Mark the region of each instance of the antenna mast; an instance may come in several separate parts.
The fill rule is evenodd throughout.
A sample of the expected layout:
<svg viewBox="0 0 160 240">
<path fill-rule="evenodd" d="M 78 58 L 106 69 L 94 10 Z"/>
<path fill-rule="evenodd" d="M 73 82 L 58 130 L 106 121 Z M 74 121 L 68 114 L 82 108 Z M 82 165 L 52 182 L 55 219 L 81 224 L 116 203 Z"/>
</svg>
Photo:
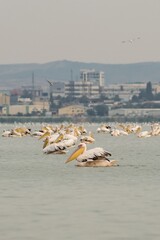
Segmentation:
<svg viewBox="0 0 160 240">
<path fill-rule="evenodd" d="M 35 91 L 34 78 L 34 72 L 32 72 L 32 103 L 35 99 Z"/>
</svg>

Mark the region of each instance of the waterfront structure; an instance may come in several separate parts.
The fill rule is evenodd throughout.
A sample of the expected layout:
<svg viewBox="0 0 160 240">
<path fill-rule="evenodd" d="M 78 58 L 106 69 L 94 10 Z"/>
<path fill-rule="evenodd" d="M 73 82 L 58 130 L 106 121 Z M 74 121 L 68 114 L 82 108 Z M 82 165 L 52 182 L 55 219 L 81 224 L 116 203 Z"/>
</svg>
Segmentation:
<svg viewBox="0 0 160 240">
<path fill-rule="evenodd" d="M 62 115 L 64 116 L 68 115 L 73 116 L 84 115 L 85 113 L 85 107 L 82 105 L 70 105 L 65 107 L 59 108 L 58 113 L 58 115 Z"/>
<path fill-rule="evenodd" d="M 160 108 L 131 108 L 119 108 L 117 109 L 113 109 L 109 110 L 109 117 L 116 117 L 120 116 L 131 117 L 148 117 L 146 116 L 155 117 L 160 117 Z"/>
<path fill-rule="evenodd" d="M 42 113 L 44 111 L 49 111 L 49 107 L 48 102 L 37 102 L 36 104 L 30 105 L 24 105 L 26 104 L 20 105 L 7 105 L 3 107 L 2 108 L 2 115 L 6 116 L 9 115 L 23 115 L 37 113 Z"/>
<path fill-rule="evenodd" d="M 146 83 L 124 83 L 120 84 L 110 84 L 104 88 L 105 95 L 110 99 L 114 99 L 116 97 L 114 96 L 119 96 L 120 99 L 124 101 L 128 101 L 132 99 L 133 96 L 139 96 L 140 92 L 146 90 Z M 160 85 L 157 83 L 153 83 L 152 86 L 152 93 L 154 94 L 158 94 L 160 91 Z"/>
</svg>

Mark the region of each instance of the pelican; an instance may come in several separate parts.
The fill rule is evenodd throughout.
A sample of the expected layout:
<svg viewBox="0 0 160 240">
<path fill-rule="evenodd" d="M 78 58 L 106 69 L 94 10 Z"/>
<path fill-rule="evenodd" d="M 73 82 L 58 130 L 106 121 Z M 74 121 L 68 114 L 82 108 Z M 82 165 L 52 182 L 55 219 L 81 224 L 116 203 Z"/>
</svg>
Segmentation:
<svg viewBox="0 0 160 240">
<path fill-rule="evenodd" d="M 140 138 L 146 138 L 151 137 L 151 132 L 147 131 L 143 131 L 139 133 L 136 135 Z"/>
<path fill-rule="evenodd" d="M 31 132 L 31 129 L 29 129 L 25 127 L 18 127 L 20 128 L 15 128 L 14 131 L 16 132 L 15 135 L 20 136 L 25 136 L 29 134 L 30 136 Z M 18 134 L 17 135 L 17 133 L 18 133 Z"/>
<path fill-rule="evenodd" d="M 67 163 L 75 159 L 77 160 L 77 165 L 75 166 L 84 167 L 107 167 L 116 166 L 118 165 L 116 160 L 111 160 L 111 162 L 108 158 L 108 156 L 112 156 L 110 155 L 112 154 L 102 148 L 99 147 L 88 150 L 86 148 L 86 144 L 84 143 L 80 143 L 77 148 L 66 161 L 66 163 Z"/>
<path fill-rule="evenodd" d="M 10 136 L 13 137 L 22 137 L 22 134 L 21 133 L 16 131 L 15 129 L 11 129 L 11 133 Z"/>
<path fill-rule="evenodd" d="M 128 134 L 129 133 L 125 131 L 120 129 L 115 129 L 111 130 L 111 136 L 124 136 L 122 135 L 127 136 Z"/>
<path fill-rule="evenodd" d="M 97 133 L 110 133 L 111 129 L 111 126 L 104 124 L 101 125 L 101 126 L 97 128 Z"/>
<path fill-rule="evenodd" d="M 90 134 L 87 136 L 83 136 L 80 138 L 80 142 L 88 143 L 92 143 L 96 141 L 95 140 L 93 135 L 90 131 Z"/>
<path fill-rule="evenodd" d="M 151 125 L 151 134 L 152 136 L 156 136 L 160 135 L 160 125 L 158 124 L 155 124 Z"/>
<path fill-rule="evenodd" d="M 49 141 L 47 138 L 43 146 L 43 152 L 47 154 L 52 153 L 60 154 L 65 153 L 67 149 L 74 146 L 77 140 L 78 139 L 74 136 L 67 134 L 65 137 L 67 138 L 64 138 L 64 136 L 65 135 L 61 134 L 56 138 L 58 139 L 55 139 L 54 143 L 49 143 Z"/>
<path fill-rule="evenodd" d="M 30 135 L 34 137 L 39 137 L 45 134 L 44 133 L 42 130 L 37 130 L 39 131 L 35 131 Z"/>
<path fill-rule="evenodd" d="M 3 130 L 2 137 L 10 137 L 11 133 L 11 131 L 9 130 Z"/>
<path fill-rule="evenodd" d="M 82 135 L 87 133 L 87 131 L 83 126 L 79 126 L 78 130 L 80 133 Z"/>
<path fill-rule="evenodd" d="M 57 143 L 54 143 L 47 146 L 43 149 L 43 153 L 48 154 L 52 153 L 57 154 L 65 154 L 66 152 L 67 147 L 66 144 L 65 144 L 61 142 Z"/>
<path fill-rule="evenodd" d="M 59 134 L 55 133 L 54 135 L 48 136 L 47 137 L 47 133 L 45 139 L 42 141 L 44 142 L 43 147 L 44 148 L 49 145 L 56 142 L 56 141 L 59 136 Z M 40 136 L 39 141 L 41 138 Z"/>
</svg>

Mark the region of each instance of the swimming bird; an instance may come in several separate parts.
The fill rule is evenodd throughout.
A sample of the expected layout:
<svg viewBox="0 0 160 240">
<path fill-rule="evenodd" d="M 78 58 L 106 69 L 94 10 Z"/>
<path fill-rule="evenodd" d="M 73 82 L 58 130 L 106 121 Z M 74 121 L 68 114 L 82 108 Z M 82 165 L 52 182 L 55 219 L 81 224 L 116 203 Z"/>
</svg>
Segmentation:
<svg viewBox="0 0 160 240">
<path fill-rule="evenodd" d="M 77 137 L 73 136 L 74 135 L 66 134 L 67 135 L 60 134 L 54 141 L 53 143 L 50 143 L 48 138 L 46 138 L 46 139 L 43 146 L 43 152 L 47 154 L 52 153 L 57 153 L 59 154 L 66 153 L 66 150 L 69 148 L 74 146 L 77 140 Z"/>
<path fill-rule="evenodd" d="M 109 161 L 108 156 L 111 156 L 111 153 L 99 147 L 88 150 L 87 151 L 86 144 L 84 143 L 80 143 L 77 148 L 66 161 L 66 163 L 67 163 L 75 159 L 77 160 L 77 165 L 75 166 L 84 167 L 106 167 L 117 166 L 117 161 L 115 160 L 110 160 Z"/>
<path fill-rule="evenodd" d="M 97 128 L 97 133 L 110 133 L 111 131 L 111 126 L 104 124 L 101 125 L 101 126 Z"/>
<path fill-rule="evenodd" d="M 152 136 L 151 133 L 151 131 L 143 131 L 139 133 L 138 132 L 137 137 L 142 138 L 147 138 Z"/>
<path fill-rule="evenodd" d="M 85 136 L 81 136 L 80 141 L 81 142 L 87 143 L 91 143 L 95 142 L 95 140 L 93 134 L 90 132 L 88 136 L 87 135 Z"/>
<path fill-rule="evenodd" d="M 2 137 L 10 137 L 11 133 L 11 131 L 9 130 L 3 130 Z"/>
<path fill-rule="evenodd" d="M 57 154 L 65 154 L 67 149 L 67 147 L 65 143 L 61 142 L 57 143 L 54 143 L 47 146 L 43 149 L 43 153 L 48 154 L 52 153 Z"/>
</svg>

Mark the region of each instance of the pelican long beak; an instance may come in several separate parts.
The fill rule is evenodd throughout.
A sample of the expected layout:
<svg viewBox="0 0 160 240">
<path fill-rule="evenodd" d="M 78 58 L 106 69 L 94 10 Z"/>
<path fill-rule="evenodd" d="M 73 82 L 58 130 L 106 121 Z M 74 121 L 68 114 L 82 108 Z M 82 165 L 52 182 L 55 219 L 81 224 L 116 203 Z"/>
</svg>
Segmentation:
<svg viewBox="0 0 160 240">
<path fill-rule="evenodd" d="M 78 147 L 66 161 L 65 163 L 67 163 L 75 159 L 84 152 L 85 148 L 81 146 L 79 147 Z"/>
<path fill-rule="evenodd" d="M 43 145 L 43 150 L 49 143 L 49 142 L 48 138 L 46 138 Z"/>
<path fill-rule="evenodd" d="M 55 143 L 57 143 L 63 140 L 64 136 L 63 134 L 60 134 L 55 141 Z"/>
<path fill-rule="evenodd" d="M 79 135 L 77 128 L 74 128 L 74 136 L 78 137 Z"/>
<path fill-rule="evenodd" d="M 90 132 L 89 136 L 94 139 L 94 136 L 92 132 Z"/>
<path fill-rule="evenodd" d="M 136 131 L 136 133 L 140 133 L 141 129 L 139 126 Z"/>
<path fill-rule="evenodd" d="M 50 134 L 47 130 L 43 135 L 39 137 L 39 140 L 44 138 L 51 135 Z"/>
</svg>

